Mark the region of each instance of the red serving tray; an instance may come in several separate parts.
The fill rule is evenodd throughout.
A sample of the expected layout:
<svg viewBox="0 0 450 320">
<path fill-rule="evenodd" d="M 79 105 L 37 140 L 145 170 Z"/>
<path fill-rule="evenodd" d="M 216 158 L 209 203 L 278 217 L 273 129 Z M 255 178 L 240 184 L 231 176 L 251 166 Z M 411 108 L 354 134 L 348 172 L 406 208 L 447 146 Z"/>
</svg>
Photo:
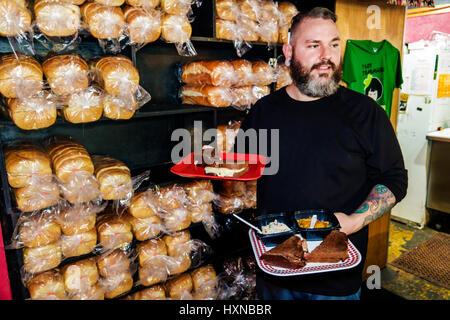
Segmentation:
<svg viewBox="0 0 450 320">
<path fill-rule="evenodd" d="M 194 164 L 194 151 L 171 168 L 170 171 L 175 174 L 183 177 L 222 180 L 233 180 L 244 181 L 255 180 L 261 177 L 265 166 L 267 162 L 267 158 L 261 155 L 251 154 L 224 153 L 220 153 L 220 157 L 225 160 L 232 159 L 236 161 L 249 161 L 249 170 L 243 175 L 239 177 L 221 177 L 210 175 L 206 175 L 204 168 Z"/>
</svg>

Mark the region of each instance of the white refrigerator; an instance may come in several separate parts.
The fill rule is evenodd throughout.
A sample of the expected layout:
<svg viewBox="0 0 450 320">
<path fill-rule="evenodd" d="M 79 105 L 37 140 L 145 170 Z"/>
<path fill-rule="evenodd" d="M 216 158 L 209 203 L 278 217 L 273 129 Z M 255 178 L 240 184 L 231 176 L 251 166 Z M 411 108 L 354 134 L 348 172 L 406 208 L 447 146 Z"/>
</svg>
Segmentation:
<svg viewBox="0 0 450 320">
<path fill-rule="evenodd" d="M 404 156 L 405 166 L 408 171 L 408 187 L 406 197 L 392 209 L 392 218 L 423 229 L 426 222 L 427 169 L 429 150 L 429 144 L 425 135 L 441 128 L 450 128 L 450 97 L 438 97 L 438 86 L 442 91 L 443 85 L 439 86 L 440 75 L 450 74 L 450 36 L 445 34 L 437 34 L 432 41 L 421 41 L 405 45 L 402 65 L 404 82 L 402 86 L 397 126 L 397 136 Z"/>
</svg>

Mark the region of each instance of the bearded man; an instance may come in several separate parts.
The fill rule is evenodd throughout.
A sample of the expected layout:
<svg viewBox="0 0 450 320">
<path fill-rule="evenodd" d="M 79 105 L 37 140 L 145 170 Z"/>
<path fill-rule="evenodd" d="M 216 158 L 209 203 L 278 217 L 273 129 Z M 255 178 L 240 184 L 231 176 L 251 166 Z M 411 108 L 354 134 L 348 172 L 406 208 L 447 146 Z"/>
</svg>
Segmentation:
<svg viewBox="0 0 450 320">
<path fill-rule="evenodd" d="M 259 100 L 244 120 L 237 138 L 248 129 L 267 129 L 269 137 L 271 130 L 279 130 L 278 147 L 271 141 L 264 150 L 278 150 L 279 160 L 279 169 L 275 174 L 263 175 L 257 182 L 257 213 L 265 214 L 312 209 L 328 209 L 338 218 L 341 229 L 363 256 L 358 266 L 346 270 L 299 276 L 277 277 L 259 271 L 257 275 L 257 291 L 260 299 L 360 299 L 363 268 L 367 249 L 368 225 L 387 212 L 406 195 L 407 177 L 402 155 L 396 136 L 385 111 L 373 99 L 339 85 L 341 78 L 341 55 L 340 38 L 335 14 L 326 8 L 315 8 L 306 13 L 301 13 L 294 18 L 290 30 L 290 41 L 283 46 L 285 64 L 289 66 L 293 83 Z M 239 144 L 235 148 L 239 153 Z"/>
</svg>

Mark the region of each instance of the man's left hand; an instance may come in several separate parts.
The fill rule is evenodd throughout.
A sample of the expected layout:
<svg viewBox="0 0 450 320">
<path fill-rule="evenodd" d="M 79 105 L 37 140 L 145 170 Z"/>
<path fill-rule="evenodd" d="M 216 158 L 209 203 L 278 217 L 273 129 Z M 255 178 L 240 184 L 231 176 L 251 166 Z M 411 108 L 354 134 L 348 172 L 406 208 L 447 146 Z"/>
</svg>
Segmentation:
<svg viewBox="0 0 450 320">
<path fill-rule="evenodd" d="M 338 220 L 341 227 L 340 231 L 345 233 L 349 235 L 356 232 L 360 230 L 362 226 L 361 215 L 356 215 L 354 214 L 348 215 L 344 213 L 340 212 L 336 212 L 335 215 Z"/>
</svg>

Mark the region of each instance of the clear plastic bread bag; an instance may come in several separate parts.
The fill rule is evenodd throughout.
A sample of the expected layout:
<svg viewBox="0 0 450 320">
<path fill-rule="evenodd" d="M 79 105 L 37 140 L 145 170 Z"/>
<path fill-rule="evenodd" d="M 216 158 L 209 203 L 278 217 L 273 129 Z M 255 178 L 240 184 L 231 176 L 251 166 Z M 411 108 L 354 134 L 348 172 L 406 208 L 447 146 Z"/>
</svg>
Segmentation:
<svg viewBox="0 0 450 320">
<path fill-rule="evenodd" d="M 64 98 L 64 107 L 62 111 L 64 118 L 68 121 L 72 123 L 85 123 L 98 121 L 101 117 L 103 112 L 103 91 L 101 88 L 94 86 L 89 86 L 84 90 L 76 92 Z"/>
<path fill-rule="evenodd" d="M 83 90 L 87 89 L 89 85 L 89 67 L 86 61 L 81 56 L 73 54 L 63 54 L 59 55 L 55 55 L 47 58 L 42 64 L 43 71 L 50 87 L 54 94 L 60 96 L 67 96 Z"/>
<path fill-rule="evenodd" d="M 105 54 L 118 54 L 125 46 L 127 37 L 127 28 L 123 12 L 120 6 L 110 6 L 94 2 L 86 2 L 81 7 L 81 13 L 85 27 L 93 37 L 97 38 L 99 43 Z"/>
<path fill-rule="evenodd" d="M 259 37 L 259 41 L 266 42 L 269 48 L 273 48 L 273 45 L 278 42 L 279 34 L 279 29 L 278 24 L 280 17 L 280 12 L 278 8 L 277 2 L 271 1 L 260 1 L 258 7 L 257 18 L 258 22 L 258 26 L 256 30 Z"/>
<path fill-rule="evenodd" d="M 162 16 L 161 34 L 161 38 L 168 43 L 174 43 L 176 48 L 179 55 L 184 56 L 196 56 L 197 53 L 190 39 L 192 34 L 192 27 L 190 21 L 186 15 L 176 15 L 166 14 Z"/>
<path fill-rule="evenodd" d="M 50 127 L 56 122 L 57 116 L 57 110 L 62 106 L 56 97 L 48 91 L 41 91 L 33 95 L 25 98 L 7 99 L 8 110 L 10 117 L 16 126 L 24 130 L 35 130 Z"/>
<path fill-rule="evenodd" d="M 96 202 L 92 201 L 90 202 L 82 203 L 71 205 L 67 203 L 62 206 L 56 218 L 56 220 L 60 227 L 63 234 L 69 236 L 84 233 L 94 229 L 96 224 L 97 215 L 104 210 L 107 204 L 106 202 Z"/>
<path fill-rule="evenodd" d="M 27 277 L 23 282 L 24 286 L 28 289 L 30 296 L 30 300 L 68 300 L 69 298 L 67 293 L 65 289 L 64 280 L 63 276 L 61 274 L 59 269 L 55 268 L 36 275 Z"/>
<path fill-rule="evenodd" d="M 32 14 L 27 5 L 26 0 L 4 0 L 0 2 L 0 36 L 7 37 L 12 50 L 16 53 L 28 54 L 33 55 L 36 53 L 34 48 L 33 39 L 33 33 Z"/>
<path fill-rule="evenodd" d="M 150 7 L 136 7 L 128 6 L 124 8 L 124 13 L 127 25 L 130 45 L 134 46 L 136 51 L 142 48 L 147 44 L 158 40 L 161 34 L 162 13 L 159 9 L 155 9 Z"/>
<path fill-rule="evenodd" d="M 182 67 L 181 72 L 181 81 L 187 84 L 199 86 L 205 85 L 209 85 L 221 87 L 230 87 L 236 83 L 236 74 L 234 66 L 231 62 L 224 60 L 204 60 L 202 61 L 197 61 L 185 63 Z"/>
<path fill-rule="evenodd" d="M 284 56 L 280 56 L 277 60 L 275 68 L 275 74 L 276 90 L 280 90 L 279 89 L 291 84 L 293 81 L 290 72 L 290 67 L 286 66 Z"/>
<path fill-rule="evenodd" d="M 113 206 L 109 206 L 102 214 L 97 217 L 96 227 L 98 235 L 98 239 L 99 247 L 97 251 L 102 252 L 117 249 L 126 250 L 130 249 L 133 238 L 132 227 L 125 215 L 120 215 L 115 212 L 115 208 Z"/>
<path fill-rule="evenodd" d="M 34 2 L 34 11 L 36 30 L 34 35 L 36 40 L 40 42 L 44 47 L 55 52 L 73 48 L 79 43 L 79 32 L 82 28 L 80 7 L 70 1 L 38 0 Z"/>
<path fill-rule="evenodd" d="M 70 173 L 66 181 L 59 180 L 59 184 L 62 194 L 66 200 L 73 204 L 79 204 L 87 202 L 101 199 L 100 188 L 98 180 L 96 179 L 94 175 L 86 171 L 77 171 Z"/>
</svg>

